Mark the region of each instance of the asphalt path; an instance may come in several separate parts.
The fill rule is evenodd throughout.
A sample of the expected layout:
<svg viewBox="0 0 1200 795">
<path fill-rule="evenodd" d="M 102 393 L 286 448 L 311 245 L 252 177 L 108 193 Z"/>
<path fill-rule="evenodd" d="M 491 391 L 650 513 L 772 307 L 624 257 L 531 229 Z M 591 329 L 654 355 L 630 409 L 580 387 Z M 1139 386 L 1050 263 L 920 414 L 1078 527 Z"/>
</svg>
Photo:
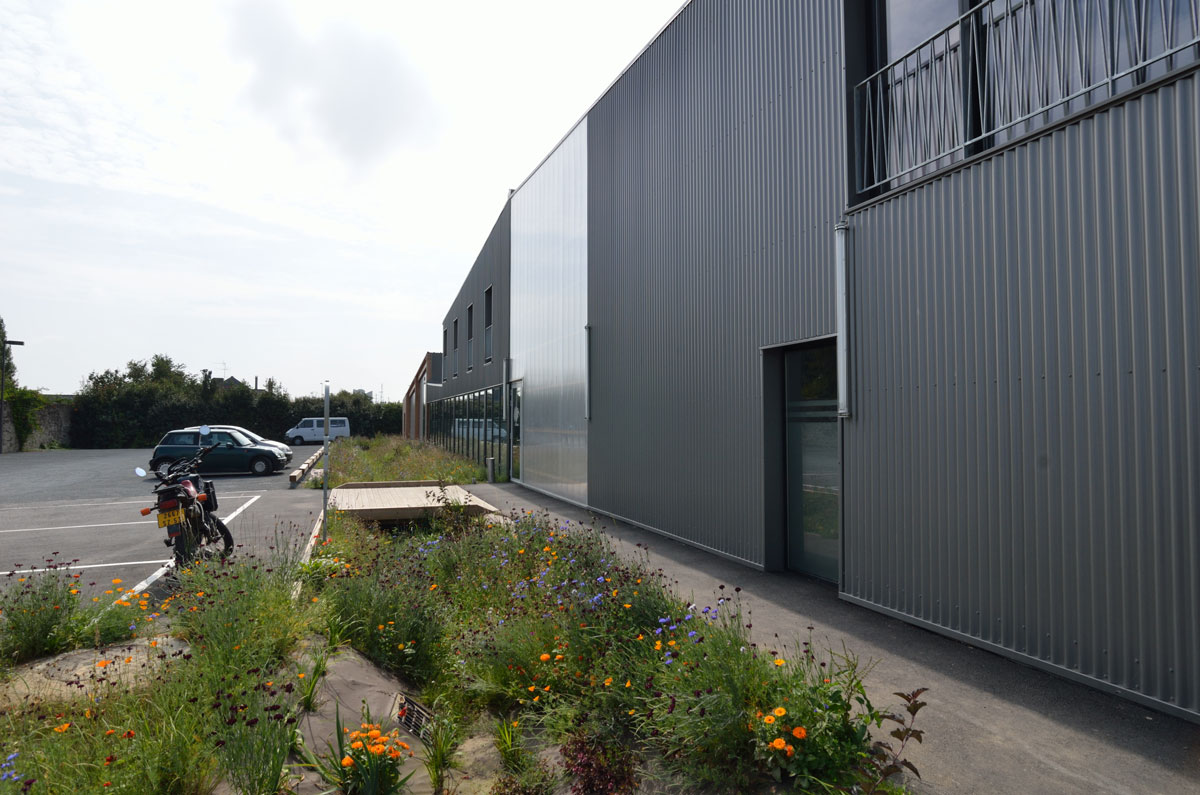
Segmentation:
<svg viewBox="0 0 1200 795">
<path fill-rule="evenodd" d="M 139 509 L 153 505 L 154 477 L 139 478 L 133 468 L 147 467 L 151 449 L 127 450 L 55 450 L 0 455 L 0 576 L 54 564 L 70 564 L 72 571 L 81 572 L 81 589 L 87 595 L 103 596 L 115 578 L 131 587 L 154 574 L 171 558 L 171 550 L 162 543 L 166 533 L 157 527 L 156 513 L 143 518 Z M 309 535 L 321 511 L 322 491 L 291 486 L 287 474 L 319 448 L 318 444 L 293 447 L 294 458 L 285 471 L 268 476 L 240 475 L 204 476 L 215 482 L 219 507 L 217 513 L 232 530 L 238 555 L 262 554 L 281 544 L 301 544 Z M 171 586 L 169 582 L 159 581 L 153 590 L 160 593 Z"/>
</svg>

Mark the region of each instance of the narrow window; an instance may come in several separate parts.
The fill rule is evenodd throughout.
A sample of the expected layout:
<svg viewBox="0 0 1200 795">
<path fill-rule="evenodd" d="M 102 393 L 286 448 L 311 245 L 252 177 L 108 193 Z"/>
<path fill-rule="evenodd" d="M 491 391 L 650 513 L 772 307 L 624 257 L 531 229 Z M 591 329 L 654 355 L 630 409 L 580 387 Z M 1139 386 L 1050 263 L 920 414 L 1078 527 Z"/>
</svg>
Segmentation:
<svg viewBox="0 0 1200 795">
<path fill-rule="evenodd" d="M 471 371 L 473 367 L 473 304 L 467 307 L 467 341 L 466 345 L 467 371 Z"/>
<path fill-rule="evenodd" d="M 452 372 L 454 377 L 458 377 L 458 365 L 459 361 L 458 352 L 458 319 L 453 320 L 453 368 Z"/>
<path fill-rule="evenodd" d="M 485 292 L 485 316 L 484 320 L 485 324 L 484 335 L 484 357 L 485 363 L 490 362 L 493 356 L 492 339 L 492 289 L 490 286 Z"/>
</svg>

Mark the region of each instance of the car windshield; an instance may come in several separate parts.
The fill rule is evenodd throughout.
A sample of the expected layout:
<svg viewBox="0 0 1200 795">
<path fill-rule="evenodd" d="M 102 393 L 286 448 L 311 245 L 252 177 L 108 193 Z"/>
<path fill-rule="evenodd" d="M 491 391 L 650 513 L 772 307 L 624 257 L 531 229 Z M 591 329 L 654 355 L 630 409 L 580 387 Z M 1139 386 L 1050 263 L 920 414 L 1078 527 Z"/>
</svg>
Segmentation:
<svg viewBox="0 0 1200 795">
<path fill-rule="evenodd" d="M 248 438 L 245 434 L 239 431 L 230 429 L 228 432 L 240 446 L 252 446 L 254 442 Z"/>
<path fill-rule="evenodd" d="M 241 432 L 245 436 L 255 443 L 260 443 L 265 438 L 247 429 L 241 428 L 237 428 L 236 430 Z"/>
</svg>

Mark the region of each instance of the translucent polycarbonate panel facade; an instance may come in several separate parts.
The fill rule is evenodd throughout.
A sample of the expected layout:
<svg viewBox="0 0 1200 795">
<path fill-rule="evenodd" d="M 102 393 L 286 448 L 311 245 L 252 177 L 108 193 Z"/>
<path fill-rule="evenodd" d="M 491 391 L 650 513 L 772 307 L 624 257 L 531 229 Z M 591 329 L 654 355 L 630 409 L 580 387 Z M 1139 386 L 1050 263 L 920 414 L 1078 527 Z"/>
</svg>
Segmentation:
<svg viewBox="0 0 1200 795">
<path fill-rule="evenodd" d="M 585 417 L 587 372 L 587 131 L 584 119 L 512 197 L 511 333 L 512 380 L 522 380 L 522 445 L 520 478 L 523 483 L 583 504 L 588 497 L 588 431 Z"/>
</svg>

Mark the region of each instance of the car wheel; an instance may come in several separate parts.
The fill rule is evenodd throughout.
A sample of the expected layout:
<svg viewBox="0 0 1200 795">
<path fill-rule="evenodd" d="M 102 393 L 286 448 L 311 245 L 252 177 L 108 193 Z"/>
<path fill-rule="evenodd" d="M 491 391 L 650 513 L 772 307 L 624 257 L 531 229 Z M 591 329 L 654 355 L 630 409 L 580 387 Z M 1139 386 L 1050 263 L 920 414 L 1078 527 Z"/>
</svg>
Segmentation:
<svg viewBox="0 0 1200 795">
<path fill-rule="evenodd" d="M 253 459 L 250 464 L 250 470 L 252 474 L 259 475 L 263 475 L 270 474 L 273 470 L 270 460 L 265 457 L 260 456 Z"/>
<path fill-rule="evenodd" d="M 291 444 L 298 446 L 304 444 L 304 437 L 296 436 L 291 439 Z"/>
<path fill-rule="evenodd" d="M 153 472 L 159 472 L 167 467 L 171 463 L 171 459 L 165 458 L 159 458 L 151 461 L 150 464 L 150 470 Z"/>
</svg>

